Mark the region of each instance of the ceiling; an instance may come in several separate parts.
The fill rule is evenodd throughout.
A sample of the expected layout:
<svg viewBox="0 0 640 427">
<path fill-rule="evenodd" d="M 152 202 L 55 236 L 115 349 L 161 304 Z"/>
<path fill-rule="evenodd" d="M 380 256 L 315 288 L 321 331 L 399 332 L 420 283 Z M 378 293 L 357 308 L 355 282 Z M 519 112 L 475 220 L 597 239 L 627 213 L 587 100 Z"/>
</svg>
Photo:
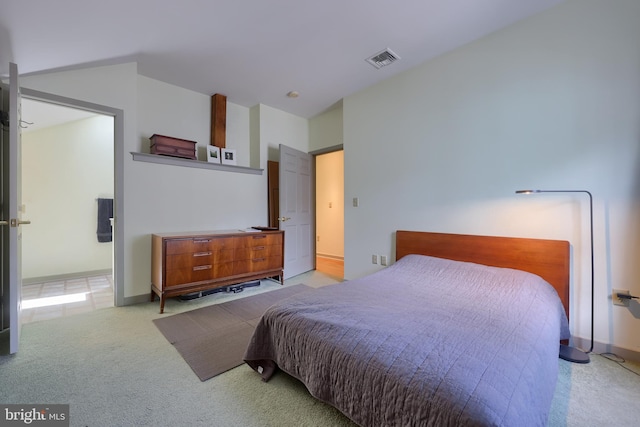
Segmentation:
<svg viewBox="0 0 640 427">
<path fill-rule="evenodd" d="M 249 107 L 260 103 L 306 118 L 310 118 L 331 108 L 347 96 L 462 45 L 554 6 L 564 0 L 210 0 L 182 0 L 178 2 L 155 0 L 111 0 L 107 2 L 92 2 L 84 0 L 12 0 L 3 2 L 0 13 L 0 76 L 8 75 L 8 62 L 16 62 L 22 75 L 137 61 L 139 74 L 208 95 L 218 93 L 226 95 L 229 102 Z M 388 47 L 402 59 L 377 70 L 364 60 Z M 292 90 L 300 93 L 298 98 L 290 98 L 285 95 Z"/>
<path fill-rule="evenodd" d="M 39 130 L 64 123 L 67 123 L 99 115 L 92 112 L 29 99 L 23 99 L 21 107 L 21 125 L 23 133 Z"/>
</svg>

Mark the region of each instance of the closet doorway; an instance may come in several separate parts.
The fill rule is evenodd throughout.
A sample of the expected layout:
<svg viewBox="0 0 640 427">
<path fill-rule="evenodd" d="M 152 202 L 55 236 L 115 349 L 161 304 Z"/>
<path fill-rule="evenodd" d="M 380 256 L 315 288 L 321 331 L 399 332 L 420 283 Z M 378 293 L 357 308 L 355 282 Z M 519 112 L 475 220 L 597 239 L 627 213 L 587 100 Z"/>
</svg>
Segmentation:
<svg viewBox="0 0 640 427">
<path fill-rule="evenodd" d="M 113 234 L 109 225 L 105 236 L 105 206 L 112 205 L 114 196 L 114 117 L 98 113 L 42 101 L 22 98 L 22 210 L 31 220 L 30 226 L 23 229 L 22 286 L 22 322 L 26 323 L 76 314 L 114 305 L 113 254 Z M 98 239 L 99 220 L 101 235 Z"/>
</svg>

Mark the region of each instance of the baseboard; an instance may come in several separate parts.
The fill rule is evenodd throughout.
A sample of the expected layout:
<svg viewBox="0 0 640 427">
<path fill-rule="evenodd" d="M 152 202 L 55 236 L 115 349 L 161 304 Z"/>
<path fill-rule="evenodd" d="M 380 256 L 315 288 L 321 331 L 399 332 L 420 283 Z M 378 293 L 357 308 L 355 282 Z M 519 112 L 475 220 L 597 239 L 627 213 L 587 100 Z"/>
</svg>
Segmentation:
<svg viewBox="0 0 640 427">
<path fill-rule="evenodd" d="M 344 261 L 344 257 L 336 256 L 327 254 L 317 253 L 316 252 L 316 256 L 319 257 L 331 259 L 337 260 Z"/>
<path fill-rule="evenodd" d="M 150 302 L 150 292 L 144 294 L 130 297 L 124 297 L 122 306 L 135 305 L 135 304 L 146 303 Z M 160 301 L 156 298 L 156 303 Z"/>
<path fill-rule="evenodd" d="M 58 275 L 47 276 L 28 278 L 22 278 L 22 285 L 28 285 L 47 282 L 68 280 L 85 277 L 107 275 L 112 275 L 112 269 L 105 269 L 103 270 L 99 270 L 80 272 L 71 273 Z"/>
<path fill-rule="evenodd" d="M 610 353 L 614 354 L 626 360 L 640 363 L 640 352 L 615 346 L 611 344 L 600 343 L 596 341 L 593 347 L 593 353 L 597 354 Z M 590 346 L 590 341 L 579 337 L 572 337 L 573 343 L 574 346 L 581 349 L 588 349 Z"/>
</svg>

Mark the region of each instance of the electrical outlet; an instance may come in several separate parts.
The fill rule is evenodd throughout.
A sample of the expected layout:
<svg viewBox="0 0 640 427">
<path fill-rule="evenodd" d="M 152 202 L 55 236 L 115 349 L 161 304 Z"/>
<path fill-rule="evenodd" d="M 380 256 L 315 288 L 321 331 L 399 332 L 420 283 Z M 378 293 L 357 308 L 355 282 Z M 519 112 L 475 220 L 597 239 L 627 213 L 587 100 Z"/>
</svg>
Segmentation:
<svg viewBox="0 0 640 427">
<path fill-rule="evenodd" d="M 612 292 L 612 301 L 614 305 L 624 306 L 628 305 L 628 300 L 624 300 L 617 297 L 618 293 L 627 295 L 631 295 L 629 290 L 617 289 L 613 289 Z"/>
<path fill-rule="evenodd" d="M 372 255 L 372 262 L 373 264 L 377 264 L 378 260 L 377 259 L 377 255 L 373 254 L 375 255 Z"/>
<path fill-rule="evenodd" d="M 380 264 L 383 266 L 387 266 L 387 256 L 383 255 L 381 255 L 380 258 Z"/>
</svg>

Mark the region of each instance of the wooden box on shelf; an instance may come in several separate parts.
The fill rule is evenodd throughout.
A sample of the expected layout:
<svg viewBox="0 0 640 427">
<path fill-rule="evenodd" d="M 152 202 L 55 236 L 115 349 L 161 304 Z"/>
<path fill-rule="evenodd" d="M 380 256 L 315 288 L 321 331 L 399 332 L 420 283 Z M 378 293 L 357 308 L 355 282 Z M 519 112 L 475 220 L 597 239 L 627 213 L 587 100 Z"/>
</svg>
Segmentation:
<svg viewBox="0 0 640 427">
<path fill-rule="evenodd" d="M 229 231 L 195 232 L 152 234 L 152 270 L 151 301 L 157 294 L 160 298 L 160 314 L 164 309 L 165 298 L 266 278 L 278 277 L 283 285 L 284 251 L 284 231 L 243 232 L 237 230 Z"/>
<path fill-rule="evenodd" d="M 150 153 L 182 158 L 197 160 L 196 147 L 197 142 L 163 135 L 154 134 L 150 138 L 151 143 L 150 146 Z"/>
</svg>

